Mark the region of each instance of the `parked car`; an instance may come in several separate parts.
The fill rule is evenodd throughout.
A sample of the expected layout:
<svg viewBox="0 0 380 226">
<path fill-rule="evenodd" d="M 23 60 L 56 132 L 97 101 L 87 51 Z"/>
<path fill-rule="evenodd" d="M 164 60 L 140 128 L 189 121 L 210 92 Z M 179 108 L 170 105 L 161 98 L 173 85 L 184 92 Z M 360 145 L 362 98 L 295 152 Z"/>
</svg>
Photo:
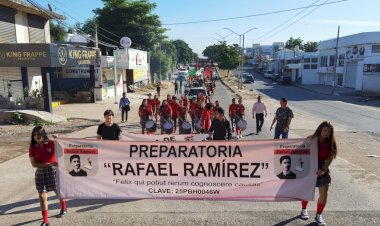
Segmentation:
<svg viewBox="0 0 380 226">
<path fill-rule="evenodd" d="M 274 73 L 273 71 L 265 71 L 264 73 L 264 77 L 267 78 L 272 78 Z"/>
<path fill-rule="evenodd" d="M 247 75 L 244 80 L 244 82 L 245 84 L 254 83 L 254 79 L 253 75 Z"/>
<path fill-rule="evenodd" d="M 271 78 L 272 80 L 277 82 L 281 77 L 279 74 L 273 73 Z"/>
</svg>

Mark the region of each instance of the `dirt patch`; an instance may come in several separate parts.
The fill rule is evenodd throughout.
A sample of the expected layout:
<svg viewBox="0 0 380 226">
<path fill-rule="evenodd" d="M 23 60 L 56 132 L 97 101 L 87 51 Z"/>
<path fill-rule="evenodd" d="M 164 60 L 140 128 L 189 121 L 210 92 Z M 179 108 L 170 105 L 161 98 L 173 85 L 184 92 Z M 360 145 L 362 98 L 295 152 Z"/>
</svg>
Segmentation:
<svg viewBox="0 0 380 226">
<path fill-rule="evenodd" d="M 30 136 L 33 129 L 35 125 L 26 125 L 19 124 L 15 125 L 0 125 L 0 137 L 1 141 L 0 154 L 0 163 L 4 162 L 8 160 L 16 157 L 28 152 L 28 148 L 30 143 Z M 97 121 L 82 119 L 69 119 L 69 120 L 62 122 L 50 125 L 45 125 L 44 127 L 48 133 L 50 138 L 50 134 L 57 134 L 59 135 L 66 134 L 83 129 L 87 127 L 99 124 L 99 122 Z"/>
<path fill-rule="evenodd" d="M 223 83 L 228 86 L 231 90 L 233 92 L 239 96 L 243 98 L 243 100 L 247 100 L 252 99 L 252 100 L 256 99 L 259 94 L 259 93 L 249 87 L 248 87 L 243 84 L 242 89 L 239 89 L 239 79 L 234 76 L 233 73 L 234 72 L 228 72 L 224 70 L 220 70 L 219 73 L 220 73 L 220 77 Z"/>
</svg>

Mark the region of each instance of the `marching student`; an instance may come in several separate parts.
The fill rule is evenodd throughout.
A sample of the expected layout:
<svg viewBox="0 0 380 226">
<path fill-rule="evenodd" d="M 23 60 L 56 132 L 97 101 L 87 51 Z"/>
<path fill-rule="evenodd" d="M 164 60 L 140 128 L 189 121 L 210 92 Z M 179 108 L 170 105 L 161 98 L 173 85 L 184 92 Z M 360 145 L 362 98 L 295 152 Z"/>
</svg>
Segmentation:
<svg viewBox="0 0 380 226">
<path fill-rule="evenodd" d="M 180 107 L 178 111 L 178 118 L 179 130 L 179 134 L 183 134 L 182 125 L 186 120 L 187 122 L 187 114 L 188 110 L 186 106 L 183 105 L 183 101 L 181 99 L 179 102 Z"/>
<path fill-rule="evenodd" d="M 168 105 L 167 100 L 163 100 L 162 104 L 159 111 L 160 117 L 160 123 L 161 133 L 162 135 L 164 130 L 163 126 L 165 122 L 166 121 L 170 121 L 172 116 L 172 110 L 170 106 Z"/>
<path fill-rule="evenodd" d="M 158 99 L 157 95 L 154 95 L 155 105 L 154 109 L 155 107 L 154 114 L 156 123 L 157 123 L 158 117 L 157 117 L 159 113 L 160 105 L 161 107 L 161 101 Z"/>
<path fill-rule="evenodd" d="M 149 119 L 153 117 L 153 113 L 151 108 L 150 105 L 147 104 L 147 100 L 145 99 L 144 98 L 141 105 L 140 105 L 138 114 L 140 118 L 140 123 L 142 130 L 142 134 L 145 134 L 145 124 Z"/>
<path fill-rule="evenodd" d="M 192 132 L 196 131 L 195 130 L 195 126 L 196 114 L 197 104 L 196 97 L 193 97 L 190 102 L 189 107 L 189 112 L 191 119 L 192 128 Z"/>
<path fill-rule="evenodd" d="M 118 124 L 117 124 L 113 122 L 114 114 L 112 110 L 109 109 L 104 112 L 104 117 L 105 121 L 101 124 L 98 127 L 97 131 L 97 135 L 96 139 L 101 140 L 119 140 L 120 138 L 121 130 Z"/>
<path fill-rule="evenodd" d="M 211 125 L 211 115 L 212 105 L 211 103 L 207 103 L 205 107 L 203 108 L 201 116 L 201 129 L 202 133 L 208 133 L 208 131 Z"/>
<path fill-rule="evenodd" d="M 39 194 L 39 198 L 40 206 L 42 214 L 43 221 L 41 226 L 49 226 L 48 213 L 48 192 L 54 191 L 58 197 L 56 182 L 56 171 L 55 166 L 57 166 L 56 156 L 55 151 L 54 141 L 48 139 L 47 134 L 44 128 L 40 126 L 36 126 L 32 131 L 31 136 L 31 142 L 29 148 L 29 157 L 31 164 L 34 168 L 37 168 L 35 174 L 35 185 L 37 190 Z M 61 209 L 58 217 L 62 217 L 67 213 L 67 209 L 65 200 L 60 198 L 60 205 Z"/>
<path fill-rule="evenodd" d="M 170 106 L 172 109 L 172 120 L 174 124 L 173 127 L 174 125 L 174 132 L 173 130 L 174 134 L 176 132 L 177 124 L 178 112 L 180 108 L 180 106 L 178 102 L 177 103 L 177 99 L 174 95 L 172 98 L 172 104 Z"/>
<path fill-rule="evenodd" d="M 236 107 L 237 109 L 236 99 L 234 98 L 232 98 L 232 102 L 229 107 L 229 116 L 231 120 L 232 133 L 233 132 L 235 131 L 235 124 L 237 123 L 236 120 Z"/>
<path fill-rule="evenodd" d="M 241 96 L 238 100 L 238 103 L 236 107 L 236 125 L 241 120 L 245 120 L 245 108 L 243 104 L 242 103 L 242 99 Z M 236 129 L 236 134 L 237 139 L 241 139 L 243 138 L 242 133 L 242 129 L 237 126 Z"/>
<path fill-rule="evenodd" d="M 152 95 L 150 92 L 148 95 L 147 103 L 150 107 L 152 111 L 152 115 L 155 115 L 156 109 L 156 101 L 153 97 L 152 99 Z"/>
<path fill-rule="evenodd" d="M 318 175 L 316 185 L 319 189 L 319 197 L 317 203 L 317 207 L 315 220 L 319 226 L 326 225 L 322 217 L 322 213 L 326 205 L 329 187 L 331 180 L 330 172 L 329 167 L 334 159 L 337 155 L 337 146 L 334 133 L 334 126 L 329 122 L 325 121 L 320 124 L 316 130 L 313 135 L 309 136 L 310 139 L 317 138 L 318 140 L 318 169 L 316 173 Z M 308 201 L 302 201 L 302 208 L 300 216 L 301 219 L 305 220 L 309 219 L 307 208 Z"/>
<path fill-rule="evenodd" d="M 231 139 L 231 135 L 230 122 L 225 118 L 223 109 L 219 107 L 219 108 L 216 109 L 215 116 L 215 120 L 213 120 L 210 127 L 208 132 L 210 137 L 212 136 L 212 139 L 215 140 L 229 140 Z"/>
</svg>

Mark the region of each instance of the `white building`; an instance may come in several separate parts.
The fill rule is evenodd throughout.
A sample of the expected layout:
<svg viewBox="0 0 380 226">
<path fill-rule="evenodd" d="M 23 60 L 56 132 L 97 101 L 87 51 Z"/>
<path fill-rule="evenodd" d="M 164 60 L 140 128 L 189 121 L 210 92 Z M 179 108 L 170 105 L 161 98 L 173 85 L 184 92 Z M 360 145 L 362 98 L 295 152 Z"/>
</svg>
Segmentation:
<svg viewBox="0 0 380 226">
<path fill-rule="evenodd" d="M 380 92 L 380 32 L 366 32 L 343 37 L 339 38 L 338 51 L 338 61 L 335 56 L 336 39 L 332 39 L 319 42 L 319 52 L 320 56 L 318 68 L 318 84 L 332 85 L 336 84 L 337 86 L 353 88 L 358 91 L 373 92 Z"/>
</svg>

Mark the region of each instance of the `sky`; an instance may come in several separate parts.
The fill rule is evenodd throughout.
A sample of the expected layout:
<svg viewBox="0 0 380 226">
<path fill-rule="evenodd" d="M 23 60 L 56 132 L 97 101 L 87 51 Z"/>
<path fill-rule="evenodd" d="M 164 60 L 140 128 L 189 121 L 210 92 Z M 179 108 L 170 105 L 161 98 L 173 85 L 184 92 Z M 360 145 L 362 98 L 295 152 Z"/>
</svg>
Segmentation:
<svg viewBox="0 0 380 226">
<path fill-rule="evenodd" d="M 164 27 L 169 29 L 166 34 L 170 40 L 182 39 L 187 42 L 193 51 L 201 55 L 203 50 L 210 45 L 215 44 L 224 39 L 229 44 L 239 44 L 239 35 L 247 32 L 244 36 L 244 47 L 252 47 L 253 42 L 266 45 L 275 42 L 286 42 L 291 36 L 295 38 L 300 37 L 304 42 L 311 41 L 319 41 L 336 38 L 338 25 L 340 25 L 340 37 L 356 33 L 376 31 L 380 31 L 380 0 L 264 0 L 150 0 L 158 5 L 153 12 L 158 15 Z M 77 22 L 82 22 L 94 16 L 92 9 L 101 8 L 104 4 L 99 0 L 36 0 L 40 5 L 45 6 L 49 3 L 55 11 L 67 17 L 67 24 L 71 25 Z M 181 24 L 173 24 L 178 23 L 222 19 L 247 16 L 248 17 L 238 19 L 199 23 Z M 305 9 L 291 10 L 325 3 L 332 3 L 316 7 L 310 7 Z M 278 11 L 287 11 L 279 13 L 272 13 Z M 224 28 L 232 29 L 234 33 Z M 268 14 L 259 16 L 257 14 Z"/>
</svg>

